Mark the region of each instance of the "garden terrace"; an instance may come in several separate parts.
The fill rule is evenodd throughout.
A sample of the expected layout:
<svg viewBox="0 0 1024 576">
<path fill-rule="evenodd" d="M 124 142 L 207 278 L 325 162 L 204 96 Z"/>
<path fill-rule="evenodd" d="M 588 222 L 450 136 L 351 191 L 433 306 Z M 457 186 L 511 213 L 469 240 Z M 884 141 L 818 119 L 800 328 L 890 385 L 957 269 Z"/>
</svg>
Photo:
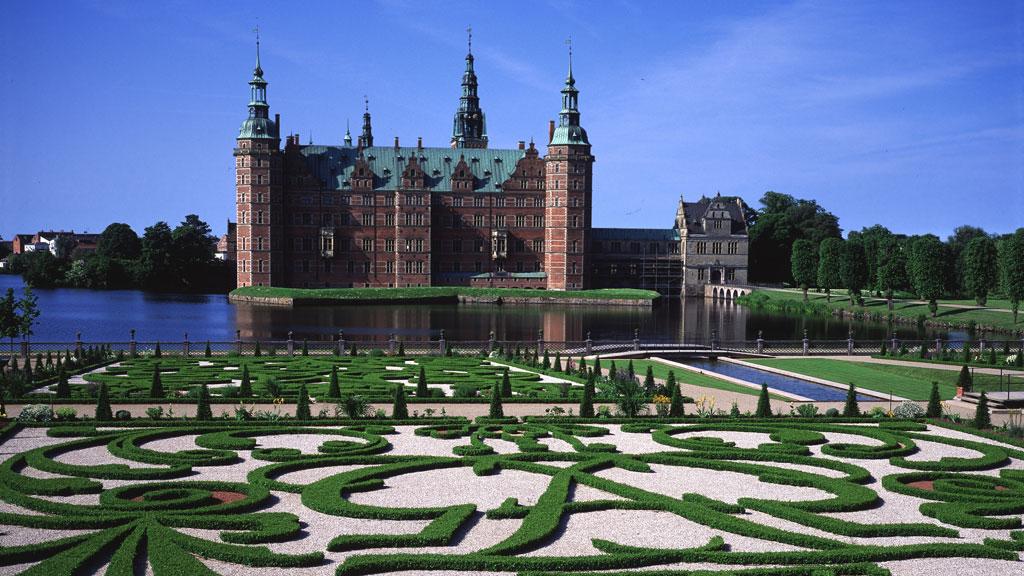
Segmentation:
<svg viewBox="0 0 1024 576">
<path fill-rule="evenodd" d="M 94 398 L 99 384 L 106 384 L 112 399 L 148 401 L 155 371 L 159 371 L 162 388 L 168 398 L 196 397 L 198 387 L 206 384 L 213 398 L 250 399 L 295 398 L 301 385 L 306 385 L 309 394 L 316 398 L 333 398 L 329 393 L 332 372 L 336 371 L 341 396 L 359 395 L 369 400 L 386 401 L 392 399 L 396 385 L 406 386 L 408 396 L 416 400 L 484 397 L 496 381 L 501 381 L 507 369 L 514 399 L 548 400 L 569 399 L 578 400 L 583 380 L 578 374 L 567 374 L 497 358 L 432 356 L 409 357 L 374 355 L 348 356 L 241 356 L 235 355 L 202 357 L 158 356 L 149 355 L 124 359 L 88 372 L 71 381 L 71 400 Z M 418 378 L 422 367 L 427 385 L 428 396 L 417 397 Z M 243 376 L 247 370 L 253 394 L 244 397 L 239 394 Z"/>
<path fill-rule="evenodd" d="M 964 573 L 1019 574 L 1024 543 L 1024 451 L 1017 445 L 917 421 L 897 420 L 707 418 L 703 419 L 534 419 L 527 420 L 377 420 L 237 423 L 221 422 L 134 421 L 99 427 L 85 421 L 48 428 L 12 426 L 1 435 L 6 460 L 0 465 L 0 570 L 6 573 L 131 575 L 144 568 L 155 573 L 276 575 L 371 574 L 405 571 L 468 574 L 491 572 L 563 574 L 644 569 L 644 574 L 680 574 L 679 570 L 758 575 Z"/>
</svg>

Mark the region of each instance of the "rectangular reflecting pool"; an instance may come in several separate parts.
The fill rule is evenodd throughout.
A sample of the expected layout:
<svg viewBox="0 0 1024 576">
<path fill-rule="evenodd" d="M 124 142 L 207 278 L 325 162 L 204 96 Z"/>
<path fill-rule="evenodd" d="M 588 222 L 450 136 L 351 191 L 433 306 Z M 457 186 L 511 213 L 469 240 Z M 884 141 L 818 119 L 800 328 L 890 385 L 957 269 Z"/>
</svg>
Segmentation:
<svg viewBox="0 0 1024 576">
<path fill-rule="evenodd" d="M 714 373 L 739 379 L 759 385 L 767 384 L 768 388 L 797 395 L 817 401 L 845 401 L 847 392 L 841 389 L 805 380 L 742 365 L 708 359 L 685 359 L 680 362 L 709 373 Z M 878 398 L 857 394 L 858 401 L 877 401 Z"/>
</svg>

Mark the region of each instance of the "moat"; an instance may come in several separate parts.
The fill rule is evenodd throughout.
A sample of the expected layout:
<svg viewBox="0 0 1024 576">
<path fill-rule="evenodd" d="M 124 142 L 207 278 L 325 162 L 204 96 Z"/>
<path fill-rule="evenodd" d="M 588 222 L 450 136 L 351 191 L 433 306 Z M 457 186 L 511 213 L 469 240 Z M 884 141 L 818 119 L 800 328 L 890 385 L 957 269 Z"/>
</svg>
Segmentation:
<svg viewBox="0 0 1024 576">
<path fill-rule="evenodd" d="M 638 328 L 642 339 L 667 341 L 704 342 L 714 329 L 720 340 L 754 339 L 761 330 L 766 339 L 800 339 L 805 328 L 812 339 L 845 339 L 852 325 L 856 338 L 877 339 L 892 335 L 885 323 L 848 321 L 836 318 L 816 317 L 810 318 L 749 310 L 730 303 L 711 302 L 701 298 L 665 299 L 654 308 L 561 305 L 555 304 L 514 306 L 441 304 L 316 306 L 284 308 L 229 303 L 226 295 L 163 294 L 129 290 L 99 291 L 72 289 L 36 290 L 42 315 L 34 329 L 33 341 L 73 341 L 79 331 L 84 341 L 127 341 L 130 329 L 136 329 L 140 340 L 180 341 L 187 331 L 191 340 L 233 340 L 237 329 L 245 339 L 284 339 L 290 330 L 296 339 L 327 340 L 343 329 L 347 337 L 361 339 L 386 339 L 391 332 L 405 339 L 436 338 L 442 329 L 453 340 L 483 340 L 493 331 L 501 340 L 533 340 L 542 328 L 546 340 L 580 340 L 589 332 L 594 339 L 630 339 Z M 913 326 L 897 326 L 900 338 L 945 337 L 962 338 L 964 334 L 918 329 Z M 23 285 L 19 276 L 0 275 L 0 291 L 12 286 L 18 293 Z"/>
</svg>

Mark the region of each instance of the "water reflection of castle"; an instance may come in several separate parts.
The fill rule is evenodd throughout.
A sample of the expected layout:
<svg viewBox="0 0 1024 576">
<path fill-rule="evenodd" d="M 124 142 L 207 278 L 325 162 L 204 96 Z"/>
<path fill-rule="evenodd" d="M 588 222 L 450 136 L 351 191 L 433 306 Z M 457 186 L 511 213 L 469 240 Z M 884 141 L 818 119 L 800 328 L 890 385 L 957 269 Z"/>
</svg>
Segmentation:
<svg viewBox="0 0 1024 576">
<path fill-rule="evenodd" d="M 534 306 L 446 305 L 348 306 L 326 306 L 282 308 L 235 304 L 235 324 L 244 339 L 285 339 L 289 331 L 294 331 L 294 337 L 320 341 L 333 339 L 341 328 L 348 338 L 386 342 L 392 333 L 403 340 L 437 339 L 441 328 L 451 340 L 487 340 L 491 330 L 499 340 L 535 341 L 541 329 L 547 341 L 571 341 L 585 339 L 589 331 L 594 339 L 617 340 L 631 339 L 635 330 L 639 330 L 641 339 L 698 342 L 707 341 L 713 330 L 720 341 L 747 339 L 748 311 L 732 303 L 700 298 L 667 299 L 655 308 L 540 305 Z"/>
</svg>

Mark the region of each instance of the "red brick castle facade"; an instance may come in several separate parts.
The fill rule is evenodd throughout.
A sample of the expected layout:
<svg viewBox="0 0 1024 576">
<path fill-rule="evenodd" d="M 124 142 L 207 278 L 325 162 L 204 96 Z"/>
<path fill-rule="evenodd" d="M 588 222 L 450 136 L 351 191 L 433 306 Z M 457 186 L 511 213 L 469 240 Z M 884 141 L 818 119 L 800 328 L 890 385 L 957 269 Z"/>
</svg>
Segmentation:
<svg viewBox="0 0 1024 576">
<path fill-rule="evenodd" d="M 581 122 L 571 59 L 557 124 L 552 121 L 545 156 L 532 143 L 511 149 L 489 149 L 485 117 L 479 101 L 472 51 L 466 55 L 461 97 L 454 119 L 450 147 L 401 146 L 397 137 L 392 145 L 375 146 L 368 106 L 357 142 L 347 132 L 342 146 L 301 145 L 298 136 L 287 135 L 281 149 L 280 117 L 270 118 L 264 76 L 258 58 L 250 85 L 249 113 L 240 130 L 235 149 L 237 219 L 236 223 L 237 286 L 336 287 L 389 287 L 461 285 L 567 290 L 628 285 L 679 294 L 685 282 L 686 233 L 672 230 L 592 229 L 592 169 L 595 159 Z M 746 279 L 745 227 L 741 281 Z M 642 252 L 631 249 L 638 241 L 644 243 Z"/>
</svg>

